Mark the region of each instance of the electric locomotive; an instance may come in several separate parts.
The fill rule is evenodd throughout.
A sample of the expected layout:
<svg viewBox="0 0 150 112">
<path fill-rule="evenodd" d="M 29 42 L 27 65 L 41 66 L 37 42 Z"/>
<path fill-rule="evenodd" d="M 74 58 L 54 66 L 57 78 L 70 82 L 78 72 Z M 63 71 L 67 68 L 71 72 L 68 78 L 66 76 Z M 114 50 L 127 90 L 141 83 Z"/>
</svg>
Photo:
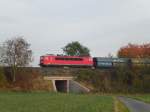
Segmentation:
<svg viewBox="0 0 150 112">
<path fill-rule="evenodd" d="M 67 66 L 82 67 L 92 67 L 93 65 L 93 61 L 92 57 L 86 56 L 87 57 L 83 56 L 85 57 L 77 56 L 71 56 L 57 55 L 53 55 L 49 54 L 51 55 L 45 55 L 40 57 L 40 66 L 44 67 L 45 66 Z"/>
</svg>

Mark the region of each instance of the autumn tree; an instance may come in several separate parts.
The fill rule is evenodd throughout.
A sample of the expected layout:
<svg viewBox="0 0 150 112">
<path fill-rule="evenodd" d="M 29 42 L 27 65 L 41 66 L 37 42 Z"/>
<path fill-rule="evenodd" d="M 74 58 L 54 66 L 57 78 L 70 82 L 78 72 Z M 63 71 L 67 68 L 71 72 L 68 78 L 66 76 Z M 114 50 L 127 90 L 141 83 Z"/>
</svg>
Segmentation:
<svg viewBox="0 0 150 112">
<path fill-rule="evenodd" d="M 68 43 L 65 47 L 62 48 L 64 53 L 66 54 L 64 55 L 73 56 L 90 56 L 90 50 L 86 47 L 82 45 L 77 41 L 73 41 L 75 42 Z"/>
<path fill-rule="evenodd" d="M 118 57 L 129 58 L 150 58 L 150 43 L 141 45 L 133 44 L 129 44 L 126 46 L 120 48 L 118 52 Z"/>
<path fill-rule="evenodd" d="M 2 61 L 5 66 L 11 67 L 12 71 L 13 82 L 17 81 L 16 80 L 16 71 L 18 67 L 22 67 L 30 65 L 29 64 L 32 60 L 32 50 L 30 49 L 30 45 L 26 40 L 21 37 L 15 37 L 17 38 L 13 38 L 5 41 L 3 47 L 4 51 L 2 55 Z"/>
</svg>

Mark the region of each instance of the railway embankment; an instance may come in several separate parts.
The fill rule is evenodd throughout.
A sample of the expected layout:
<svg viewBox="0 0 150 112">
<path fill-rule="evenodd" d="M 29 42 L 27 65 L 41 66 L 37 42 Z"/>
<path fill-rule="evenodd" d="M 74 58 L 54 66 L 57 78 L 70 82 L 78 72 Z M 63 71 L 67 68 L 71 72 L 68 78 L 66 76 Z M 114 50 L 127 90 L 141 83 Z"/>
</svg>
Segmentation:
<svg viewBox="0 0 150 112">
<path fill-rule="evenodd" d="M 73 81 L 76 81 L 82 85 L 90 89 L 90 92 L 94 92 L 113 93 L 149 93 L 150 91 L 150 83 L 149 85 L 150 77 L 150 70 L 149 66 L 147 67 L 144 66 L 140 67 L 139 66 L 130 68 L 123 66 L 112 69 L 102 69 L 82 68 L 72 68 L 52 67 L 34 67 L 18 68 L 18 69 L 16 73 L 16 82 L 14 83 L 11 82 L 12 79 L 11 70 L 10 68 L 4 68 L 4 72 L 3 72 L 7 80 L 8 84 L 12 87 L 12 86 L 16 88 L 21 88 L 21 90 L 48 90 L 53 91 L 53 83 L 52 81 L 44 80 L 44 77 L 73 77 Z M 59 81 L 55 80 L 58 85 L 64 84 L 64 88 L 67 82 L 65 81 Z"/>
</svg>

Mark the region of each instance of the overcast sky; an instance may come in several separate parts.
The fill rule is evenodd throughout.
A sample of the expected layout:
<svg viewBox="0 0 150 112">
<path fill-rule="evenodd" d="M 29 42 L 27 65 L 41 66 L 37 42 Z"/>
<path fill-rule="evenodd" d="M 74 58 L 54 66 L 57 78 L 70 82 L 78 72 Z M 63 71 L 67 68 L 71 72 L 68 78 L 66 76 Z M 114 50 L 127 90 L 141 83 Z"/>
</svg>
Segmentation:
<svg viewBox="0 0 150 112">
<path fill-rule="evenodd" d="M 115 55 L 117 51 L 120 47 L 128 44 L 129 42 L 141 44 L 150 42 L 150 0 L 0 0 L 0 43 L 12 37 L 19 36 L 23 36 L 31 45 L 34 55 L 34 61 L 32 64 L 33 66 L 37 66 L 39 62 L 39 56 L 47 53 L 52 54 L 58 54 L 62 53 L 61 48 L 69 42 L 74 41 L 78 41 L 90 48 L 92 56 L 106 56 L 110 53 Z"/>
</svg>

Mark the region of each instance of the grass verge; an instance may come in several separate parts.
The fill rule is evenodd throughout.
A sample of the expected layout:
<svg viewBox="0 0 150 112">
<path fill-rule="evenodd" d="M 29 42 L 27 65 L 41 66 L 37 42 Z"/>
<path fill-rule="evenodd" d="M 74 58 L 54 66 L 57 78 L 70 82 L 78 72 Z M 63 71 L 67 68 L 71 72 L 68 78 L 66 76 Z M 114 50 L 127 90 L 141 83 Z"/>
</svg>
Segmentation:
<svg viewBox="0 0 150 112">
<path fill-rule="evenodd" d="M 144 94 L 146 95 L 141 95 L 129 96 L 130 97 L 144 102 L 149 103 L 150 103 L 150 94 Z"/>
<path fill-rule="evenodd" d="M 114 98 L 114 104 L 115 110 L 114 108 L 115 112 L 129 112 L 129 110 L 120 100 L 115 97 Z"/>
</svg>

